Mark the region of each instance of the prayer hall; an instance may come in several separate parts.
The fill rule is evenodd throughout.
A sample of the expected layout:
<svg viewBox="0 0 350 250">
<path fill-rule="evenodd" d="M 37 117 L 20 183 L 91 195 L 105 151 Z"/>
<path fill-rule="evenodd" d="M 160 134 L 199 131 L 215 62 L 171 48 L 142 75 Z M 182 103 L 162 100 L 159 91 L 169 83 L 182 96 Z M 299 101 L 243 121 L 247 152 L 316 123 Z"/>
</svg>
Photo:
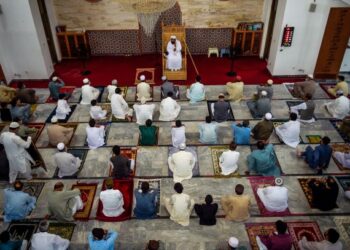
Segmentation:
<svg viewBox="0 0 350 250">
<path fill-rule="evenodd" d="M 0 0 L 0 250 L 158 250 L 347 250 L 350 246 L 350 0 Z"/>
</svg>

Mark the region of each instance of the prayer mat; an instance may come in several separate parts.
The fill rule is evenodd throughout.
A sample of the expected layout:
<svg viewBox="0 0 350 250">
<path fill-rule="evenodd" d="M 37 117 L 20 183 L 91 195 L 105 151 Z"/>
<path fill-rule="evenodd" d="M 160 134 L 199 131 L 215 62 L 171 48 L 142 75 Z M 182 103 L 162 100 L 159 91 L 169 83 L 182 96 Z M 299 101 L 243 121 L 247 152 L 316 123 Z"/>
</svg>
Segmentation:
<svg viewBox="0 0 350 250">
<path fill-rule="evenodd" d="M 298 178 L 299 183 L 302 189 L 309 204 L 310 208 L 316 209 L 315 208 L 312 203 L 312 192 L 308 184 L 309 180 L 314 179 L 321 179 L 323 178 L 319 178 L 315 177 L 317 178 Z M 338 208 L 338 206 L 335 207 Z"/>
<path fill-rule="evenodd" d="M 99 92 L 100 92 L 98 97 L 96 101 L 99 103 L 103 102 L 102 101 L 102 97 L 105 87 L 103 86 L 95 86 L 93 87 L 99 90 Z M 82 95 L 80 95 L 80 99 L 79 97 L 78 103 L 80 103 L 82 99 Z"/>
<path fill-rule="evenodd" d="M 274 150 L 274 153 L 276 161 L 277 166 L 280 170 L 282 176 L 284 174 L 281 167 L 280 163 L 276 154 Z M 254 152 L 252 151 L 257 150 L 257 146 L 255 143 L 254 145 L 250 145 L 251 152 Z"/>
<path fill-rule="evenodd" d="M 127 220 L 131 218 L 132 211 L 133 195 L 133 179 L 128 179 L 118 180 L 114 179 L 114 188 L 112 189 L 118 189 L 123 195 L 124 205 L 123 207 L 125 210 L 122 214 L 116 217 L 108 217 L 103 214 L 103 205 L 101 201 L 99 201 L 96 215 L 96 219 L 102 221 L 111 222 L 122 221 Z M 106 190 L 105 181 L 103 182 L 102 191 Z"/>
<path fill-rule="evenodd" d="M 228 150 L 230 148 L 227 146 L 210 146 L 212 159 L 214 175 L 214 177 L 219 178 L 239 177 L 241 177 L 240 176 L 237 170 L 235 172 L 228 175 L 222 175 L 221 172 L 221 168 L 219 164 L 219 159 L 223 152 Z"/>
<path fill-rule="evenodd" d="M 35 182 L 29 181 L 31 182 L 23 182 L 23 187 L 22 191 L 30 195 L 36 197 L 36 199 L 38 199 L 40 195 L 45 184 L 45 182 Z M 11 188 L 14 186 L 6 182 L 1 182 L 0 185 L 0 189 L 2 190 L 6 188 Z"/>
<path fill-rule="evenodd" d="M 336 225 L 337 230 L 340 235 L 341 239 L 346 243 L 346 245 L 350 246 L 350 218 L 345 216 L 343 217 L 336 217 L 335 216 L 334 221 Z"/>
<path fill-rule="evenodd" d="M 218 101 L 207 101 L 207 106 L 209 114 L 214 121 L 214 117 L 212 112 L 211 105 L 217 102 Z M 229 101 L 226 100 L 226 101 L 229 105 L 229 114 L 228 121 L 234 121 L 235 119 L 233 113 L 232 108 Z"/>
<path fill-rule="evenodd" d="M 197 148 L 195 147 L 187 146 L 185 151 L 190 152 L 195 155 L 195 157 L 196 161 L 193 169 L 192 170 L 193 177 L 197 177 L 200 176 L 199 167 L 198 159 Z M 180 149 L 173 147 L 169 147 L 168 150 L 168 156 L 170 157 L 171 155 L 180 151 Z M 168 164 L 168 175 L 169 177 L 173 177 L 173 173 L 170 169 Z"/>
<path fill-rule="evenodd" d="M 331 146 L 333 150 L 333 152 L 332 157 L 334 161 L 340 170 L 344 171 L 348 171 L 350 170 L 349 168 L 345 168 L 336 158 L 335 159 L 334 152 L 350 152 L 350 145 L 346 144 L 332 144 Z"/>
<path fill-rule="evenodd" d="M 299 98 L 299 97 L 295 95 L 294 90 L 294 83 L 283 83 L 283 84 L 289 92 L 294 98 Z"/>
<path fill-rule="evenodd" d="M 336 84 L 324 83 L 320 84 L 319 85 L 331 99 L 335 99 L 336 97 L 332 95 L 329 93 L 328 94 L 328 89 L 331 88 L 335 87 Z M 350 95 L 348 95 L 348 98 L 350 98 Z"/>
<path fill-rule="evenodd" d="M 65 176 L 61 178 L 63 179 L 77 178 L 78 175 L 82 169 L 84 165 L 84 163 L 86 159 L 87 154 L 89 150 L 88 149 L 84 149 L 70 148 L 72 149 L 68 149 L 67 152 L 72 154 L 72 155 L 81 159 L 81 163 L 79 168 L 78 169 L 78 170 L 74 175 L 70 176 Z M 57 167 L 53 176 L 53 178 L 60 178 L 58 177 L 58 173 L 59 169 Z"/>
<path fill-rule="evenodd" d="M 172 94 L 174 94 L 172 98 L 175 99 L 180 100 L 180 91 L 179 86 L 174 85 L 175 93 Z M 162 91 L 160 87 L 161 99 L 163 99 L 167 97 L 168 96 L 164 96 Z M 177 91 L 178 95 L 176 97 L 175 94 Z"/>
<path fill-rule="evenodd" d="M 75 87 L 73 86 L 64 86 L 59 89 L 59 93 L 65 94 L 72 95 L 72 94 L 75 89 Z M 57 101 L 58 100 L 54 100 L 51 96 L 49 96 L 46 101 L 46 103 L 56 103 Z"/>
<path fill-rule="evenodd" d="M 337 176 L 336 178 L 338 181 L 341 187 L 343 188 L 344 192 L 350 189 L 350 176 Z"/>
<path fill-rule="evenodd" d="M 99 104 L 99 106 L 103 109 L 101 110 L 105 110 L 107 111 L 106 118 L 104 119 L 95 120 L 98 122 L 103 122 L 105 123 L 110 121 L 111 115 L 112 114 L 111 111 L 111 105 L 109 104 Z"/>
<path fill-rule="evenodd" d="M 287 225 L 289 233 L 292 238 L 293 243 L 294 247 L 296 250 L 300 250 L 298 243 L 303 237 L 306 237 L 308 241 L 321 241 L 324 239 L 323 235 L 320 230 L 318 225 L 317 222 L 310 221 L 306 222 L 302 221 L 300 222 L 287 222 Z"/>
<path fill-rule="evenodd" d="M 160 199 L 161 187 L 161 179 L 149 179 L 143 180 L 139 179 L 138 181 L 137 179 L 137 189 L 141 189 L 141 186 L 143 182 L 148 182 L 149 184 L 150 189 L 154 190 L 154 193 L 155 191 L 157 195 L 156 200 L 156 210 L 158 215 L 162 214 L 161 213 Z"/>
<path fill-rule="evenodd" d="M 137 148 L 121 148 L 120 154 L 125 157 L 129 159 L 134 160 L 135 163 L 133 172 L 129 175 L 131 176 L 135 176 L 136 170 L 136 164 L 137 152 Z M 110 163 L 109 172 L 109 176 L 112 176 L 113 168 L 113 167 Z"/>
<path fill-rule="evenodd" d="M 276 231 L 275 224 L 276 223 L 271 223 L 268 222 L 264 223 L 245 223 L 245 225 L 250 243 L 251 245 L 251 249 L 254 250 L 259 250 L 259 248 L 256 241 L 256 236 L 270 236 Z"/>
<path fill-rule="evenodd" d="M 73 104 L 75 105 L 70 105 L 71 111 L 68 115 L 67 114 L 65 119 L 58 119 L 58 122 L 61 123 L 67 123 L 69 119 L 73 113 L 77 106 L 77 105 Z M 48 118 L 47 118 L 45 123 L 51 123 L 51 121 L 52 117 L 56 115 L 56 112 L 57 106 L 51 113 Z"/>
<path fill-rule="evenodd" d="M 26 221 L 19 221 L 17 222 L 11 222 L 7 230 L 10 234 L 10 239 L 13 240 L 27 240 L 29 243 L 31 239 L 33 234 L 37 231 L 39 224 L 38 222 Z"/>
<path fill-rule="evenodd" d="M 335 129 L 336 129 L 338 133 L 342 138 L 345 142 L 350 142 L 350 138 L 344 133 L 341 130 L 340 132 L 340 127 L 342 123 L 342 121 L 340 120 L 335 119 L 331 119 L 329 120 Z"/>
<path fill-rule="evenodd" d="M 260 177 L 248 177 L 255 197 L 259 210 L 261 214 L 262 215 L 266 217 L 269 216 L 286 216 L 291 215 L 291 214 L 288 207 L 285 211 L 279 212 L 271 212 L 267 210 L 257 194 L 257 189 L 260 188 L 264 188 L 270 186 L 275 186 L 275 177 L 264 177 L 258 176 Z"/>
<path fill-rule="evenodd" d="M 81 191 L 81 195 L 80 195 L 83 202 L 83 207 L 82 209 L 77 211 L 74 217 L 77 220 L 88 220 L 90 215 L 93 204 L 96 191 L 97 187 L 97 183 L 79 183 L 72 185 L 72 189 L 77 188 Z"/>
<path fill-rule="evenodd" d="M 70 241 L 71 241 L 73 235 L 74 229 L 76 225 L 73 223 L 64 223 L 54 222 L 50 222 L 49 225 L 48 229 L 48 233 L 54 234 L 59 236 Z"/>
<path fill-rule="evenodd" d="M 295 106 L 300 104 L 304 102 L 302 101 L 286 101 L 286 103 L 288 106 L 290 110 L 292 106 Z"/>
<path fill-rule="evenodd" d="M 322 139 L 323 138 L 319 135 L 306 135 L 306 137 L 308 140 L 308 142 L 306 143 L 313 144 L 320 144 L 320 143 Z"/>
<path fill-rule="evenodd" d="M 46 172 L 47 170 L 45 163 L 45 162 L 42 157 L 35 144 L 32 142 L 29 148 L 26 149 L 26 150 L 33 159 L 35 162 L 33 165 L 31 162 L 31 169 L 42 167 Z"/>
</svg>

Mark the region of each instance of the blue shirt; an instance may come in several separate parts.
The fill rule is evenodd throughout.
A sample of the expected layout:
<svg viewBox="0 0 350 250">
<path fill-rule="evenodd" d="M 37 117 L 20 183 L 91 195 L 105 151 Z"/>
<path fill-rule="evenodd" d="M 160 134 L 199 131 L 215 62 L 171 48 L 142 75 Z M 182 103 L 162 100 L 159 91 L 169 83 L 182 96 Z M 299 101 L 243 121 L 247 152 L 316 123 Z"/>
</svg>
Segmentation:
<svg viewBox="0 0 350 250">
<path fill-rule="evenodd" d="M 249 145 L 250 143 L 250 138 L 251 128 L 247 127 L 239 126 L 238 127 L 236 123 L 233 123 L 231 126 L 233 131 L 234 139 L 235 143 L 241 145 Z"/>
<path fill-rule="evenodd" d="M 48 86 L 50 93 L 51 97 L 56 100 L 58 100 L 60 92 L 59 93 L 60 88 L 64 86 L 64 82 L 63 81 L 59 82 L 57 82 L 51 81 Z"/>
<path fill-rule="evenodd" d="M 306 149 L 305 154 L 306 160 L 310 167 L 314 169 L 315 168 L 319 167 L 320 168 L 327 168 L 329 164 L 332 154 L 332 149 L 329 145 L 321 144 L 317 146 L 316 147 L 314 151 L 309 145 Z"/>
<path fill-rule="evenodd" d="M 274 176 L 276 177 L 281 175 L 280 170 L 277 165 L 277 161 L 272 144 L 267 144 L 264 149 L 260 150 L 258 149 L 253 151 L 247 158 L 249 171 L 254 171 L 258 174 L 260 174 L 264 176 Z"/>
<path fill-rule="evenodd" d="M 88 237 L 88 238 L 90 250 L 114 250 L 115 240 L 117 239 L 118 235 L 118 233 L 113 230 L 109 230 L 105 239 L 99 240 L 95 240 L 93 235 L 92 234 L 91 232 Z"/>
<path fill-rule="evenodd" d="M 199 127 L 199 131 L 200 137 L 199 141 L 202 143 L 212 144 L 216 144 L 217 142 L 217 136 L 216 132 L 217 124 L 215 123 L 201 123 Z"/>
<path fill-rule="evenodd" d="M 9 241 L 5 243 L 0 243 L 0 250 L 19 250 L 21 248 L 22 242 L 21 240 L 17 241 Z"/>
<path fill-rule="evenodd" d="M 157 195 L 155 191 L 146 193 L 139 192 L 139 190 L 135 190 L 134 192 L 136 201 L 136 205 L 134 209 L 134 212 L 135 216 L 139 219 L 150 219 L 155 217 L 156 215 L 156 201 Z"/>
<path fill-rule="evenodd" d="M 197 82 L 192 84 L 189 91 L 189 95 L 190 103 L 193 103 L 201 101 L 205 99 L 205 92 L 204 85 L 199 82 Z"/>
<path fill-rule="evenodd" d="M 4 191 L 5 200 L 4 205 L 5 203 L 4 212 L 4 221 L 6 222 L 10 222 L 13 220 L 20 220 L 25 218 L 35 207 L 36 202 L 36 198 L 31 196 L 28 194 L 24 192 L 20 191 L 16 191 L 13 189 L 6 188 Z"/>
</svg>

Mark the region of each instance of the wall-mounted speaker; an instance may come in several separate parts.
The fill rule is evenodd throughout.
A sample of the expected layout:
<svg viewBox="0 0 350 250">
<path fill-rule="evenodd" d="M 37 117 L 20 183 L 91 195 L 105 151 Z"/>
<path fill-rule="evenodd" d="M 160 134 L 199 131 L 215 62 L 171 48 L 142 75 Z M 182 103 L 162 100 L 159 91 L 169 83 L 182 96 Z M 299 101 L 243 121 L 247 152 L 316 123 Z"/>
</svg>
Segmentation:
<svg viewBox="0 0 350 250">
<path fill-rule="evenodd" d="M 2 7 L 0 4 L 0 15 L 3 14 Z"/>
<path fill-rule="evenodd" d="M 309 12 L 315 12 L 316 10 L 317 4 L 313 3 L 311 3 L 309 7 Z"/>
</svg>

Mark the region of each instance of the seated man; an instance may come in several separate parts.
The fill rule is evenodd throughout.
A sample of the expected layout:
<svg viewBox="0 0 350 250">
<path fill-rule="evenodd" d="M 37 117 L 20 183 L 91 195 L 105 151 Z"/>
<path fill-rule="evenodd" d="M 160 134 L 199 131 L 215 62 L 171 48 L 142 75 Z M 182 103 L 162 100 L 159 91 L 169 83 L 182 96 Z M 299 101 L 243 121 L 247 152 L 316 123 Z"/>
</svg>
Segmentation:
<svg viewBox="0 0 350 250">
<path fill-rule="evenodd" d="M 219 158 L 219 163 L 221 170 L 221 174 L 224 175 L 228 175 L 235 172 L 237 170 L 238 166 L 237 164 L 239 159 L 240 153 L 236 151 L 237 145 L 233 142 L 231 142 L 229 146 L 229 150 L 223 152 Z"/>
<path fill-rule="evenodd" d="M 266 113 L 264 119 L 256 124 L 253 129 L 252 128 L 251 134 L 254 139 L 258 141 L 267 141 L 270 137 L 274 129 L 273 122 L 271 121 L 272 117 L 271 113 Z"/>
<path fill-rule="evenodd" d="M 350 169 L 350 152 L 342 152 L 337 151 L 333 152 L 333 154 L 336 160 L 345 168 Z"/>
<path fill-rule="evenodd" d="M 228 220 L 239 222 L 247 220 L 250 216 L 249 212 L 250 202 L 250 197 L 247 195 L 243 195 L 244 190 L 244 186 L 238 183 L 235 187 L 235 191 L 236 195 L 226 195 L 221 198 L 221 204 L 225 214 L 225 218 Z"/>
<path fill-rule="evenodd" d="M 136 189 L 134 192 L 136 203 L 134 210 L 134 213 L 137 219 L 151 219 L 156 217 L 156 201 L 161 197 L 157 197 L 157 193 L 153 190 L 150 189 L 149 184 L 148 182 L 142 182 L 141 187 L 141 189 Z"/>
<path fill-rule="evenodd" d="M 283 124 L 276 127 L 275 130 L 276 134 L 279 138 L 282 141 L 287 145 L 291 147 L 296 148 L 297 146 L 300 142 L 300 123 L 297 119 L 297 114 L 295 113 L 290 113 L 290 120 L 287 122 Z"/>
<path fill-rule="evenodd" d="M 106 186 L 106 190 L 100 192 L 100 199 L 102 203 L 103 207 L 102 213 L 107 217 L 117 217 L 122 214 L 125 210 L 123 207 L 124 206 L 124 202 L 123 195 L 119 190 L 115 189 L 113 189 L 114 185 L 113 179 L 112 178 L 108 178 L 105 182 Z"/>
<path fill-rule="evenodd" d="M 54 186 L 54 190 L 49 192 L 47 197 L 49 217 L 51 216 L 61 222 L 67 222 L 74 221 L 74 216 L 77 211 L 83 208 L 83 203 L 80 196 L 80 190 L 78 189 L 68 190 L 64 190 L 64 184 L 61 182 L 57 182 Z"/>
<path fill-rule="evenodd" d="M 170 197 L 172 198 L 164 198 L 164 204 L 166 208 L 166 209 L 170 215 L 170 219 L 175 222 L 183 226 L 188 226 L 190 221 L 189 221 L 192 209 L 193 209 L 194 204 L 194 200 L 188 195 L 183 193 L 183 187 L 181 183 L 175 183 L 174 188 L 174 190 L 177 192 Z"/>
<path fill-rule="evenodd" d="M 14 88 L 8 87 L 5 82 L 0 81 L 0 103 L 7 103 L 11 102 L 11 101 L 16 95 L 16 89 Z"/>
<path fill-rule="evenodd" d="M 269 79 L 266 83 L 267 84 L 262 84 L 259 86 L 257 86 L 257 99 L 260 98 L 261 98 L 261 93 L 262 91 L 266 91 L 267 93 L 267 99 L 268 97 L 271 101 L 272 99 L 274 90 L 273 92 L 273 80 Z"/>
<path fill-rule="evenodd" d="M 17 118 L 23 121 L 25 124 L 28 123 L 31 115 L 31 108 L 29 104 L 23 104 L 19 98 L 14 98 L 11 102 L 10 108 L 11 116 L 13 120 Z"/>
<path fill-rule="evenodd" d="M 257 190 L 257 194 L 264 205 L 265 208 L 270 212 L 281 212 L 285 211 L 288 207 L 288 190 L 287 188 L 282 186 L 283 182 L 283 179 L 279 177 L 275 179 L 275 185 L 277 186 L 270 186 L 262 188 L 259 187 Z"/>
<path fill-rule="evenodd" d="M 129 108 L 128 104 L 126 102 L 123 97 L 122 92 L 120 88 L 116 88 L 115 90 L 115 94 L 112 95 L 111 100 L 111 107 L 112 113 L 116 119 L 126 119 L 129 121 L 131 121 L 132 120 L 133 110 Z"/>
<path fill-rule="evenodd" d="M 26 88 L 25 84 L 22 82 L 18 82 L 17 87 L 16 97 L 19 99 L 20 99 L 21 103 L 30 104 L 35 104 L 38 100 L 39 99 L 37 95 L 36 94 L 35 90 Z"/>
<path fill-rule="evenodd" d="M 344 96 L 343 92 L 342 90 L 338 90 L 336 93 L 337 97 L 336 100 L 326 103 L 325 106 L 326 110 L 331 114 L 333 118 L 339 119 L 343 119 L 349 114 L 350 110 L 350 102 L 348 97 Z"/>
<path fill-rule="evenodd" d="M 93 228 L 91 233 L 90 233 L 88 237 L 89 245 L 89 249 L 92 250 L 110 250 L 115 249 L 115 242 L 118 237 L 118 233 L 116 231 L 112 230 L 108 230 L 101 228 Z"/>
<path fill-rule="evenodd" d="M 275 221 L 276 231 L 278 232 L 274 232 L 273 235 L 269 236 L 257 236 L 256 239 L 259 249 L 264 249 L 283 250 L 291 250 L 293 245 L 293 241 L 291 236 L 287 233 L 287 223 L 284 222 L 280 220 Z"/>
<path fill-rule="evenodd" d="M 146 120 L 150 119 L 151 120 L 153 119 L 153 115 L 155 107 L 155 104 L 146 104 L 146 98 L 142 97 L 140 101 L 140 104 L 134 104 L 133 107 L 134 111 L 135 109 L 136 123 L 140 125 L 141 125 L 145 124 Z"/>
<path fill-rule="evenodd" d="M 129 177 L 132 173 L 134 169 L 135 163 L 134 159 L 129 159 L 119 153 L 121 153 L 120 147 L 116 145 L 112 148 L 113 154 L 110 159 L 110 163 L 113 168 L 112 175 L 113 178 L 120 179 Z"/>
<path fill-rule="evenodd" d="M 311 250 L 315 249 L 320 250 L 342 250 L 343 248 L 342 242 L 339 239 L 340 235 L 339 234 L 335 229 L 331 228 L 324 232 L 324 234 L 325 240 L 319 242 L 315 241 L 308 241 L 306 237 L 304 236 L 298 243 L 299 248 L 302 250 Z"/>
<path fill-rule="evenodd" d="M 329 145 L 330 141 L 329 137 L 326 136 L 321 139 L 320 145 L 316 146 L 313 150 L 311 146 L 307 146 L 304 152 L 301 153 L 297 152 L 298 156 L 299 156 L 303 157 L 308 164 L 310 168 L 315 169 L 319 172 L 317 173 L 321 175 L 323 170 L 328 168 L 329 164 L 332 154 L 332 149 Z"/>
<path fill-rule="evenodd" d="M 295 82 L 293 88 L 293 92 L 294 96 L 301 98 L 302 98 L 307 94 L 311 94 L 309 95 L 314 96 L 316 90 L 317 84 L 313 79 L 313 75 L 308 75 L 304 82 Z"/>
<path fill-rule="evenodd" d="M 336 203 L 339 191 L 339 188 L 337 184 L 334 179 L 330 176 L 329 176 L 322 179 L 311 179 L 308 183 L 308 185 L 312 192 L 312 203 L 313 207 L 320 209 L 322 211 L 329 211 L 337 207 Z"/>
<path fill-rule="evenodd" d="M 85 78 L 84 80 L 83 78 L 83 84 L 84 84 L 81 89 L 81 100 L 80 104 L 87 105 L 89 105 L 90 104 L 92 100 L 97 100 L 100 94 L 100 91 L 96 88 L 95 88 L 90 85 L 91 83 L 89 79 Z"/>
<path fill-rule="evenodd" d="M 250 143 L 250 137 L 251 129 L 249 126 L 249 120 L 245 120 L 241 123 L 235 122 L 231 125 L 233 133 L 234 140 L 236 144 L 241 145 L 249 145 Z"/>
<path fill-rule="evenodd" d="M 95 149 L 104 145 L 105 143 L 105 138 L 104 140 L 105 134 L 105 126 L 101 125 L 102 126 L 97 125 L 95 120 L 94 119 L 90 119 L 89 124 L 86 128 L 87 138 L 87 142 L 90 149 Z"/>
<path fill-rule="evenodd" d="M 67 148 L 66 148 L 64 143 L 58 143 L 57 146 L 58 151 L 54 156 L 54 160 L 59 170 L 58 173 L 58 177 L 60 178 L 67 177 L 75 175 L 78 171 L 81 164 L 81 159 L 67 152 Z"/>
<path fill-rule="evenodd" d="M 108 95 L 107 100 L 111 101 L 111 98 L 114 93 L 115 95 L 115 91 L 117 87 L 118 81 L 115 79 L 114 78 L 111 82 L 111 84 L 107 86 Z"/>
<path fill-rule="evenodd" d="M 328 89 L 328 93 L 335 97 L 336 96 L 336 92 L 339 90 L 343 91 L 344 96 L 346 96 L 346 98 L 349 94 L 348 85 L 346 81 L 344 76 L 339 75 L 337 79 L 337 85 L 336 83 L 335 87 L 331 88 Z"/>
<path fill-rule="evenodd" d="M 14 220 L 21 220 L 25 218 L 35 207 L 36 203 L 36 198 L 22 191 L 23 187 L 23 183 L 18 180 L 14 182 L 14 188 L 4 188 L 4 222 L 10 222 Z"/>
<path fill-rule="evenodd" d="M 92 100 L 91 102 L 90 113 L 90 117 L 93 119 L 97 120 L 106 119 L 107 111 L 108 110 L 103 110 L 101 106 L 97 106 L 97 102 L 96 100 Z"/>
<path fill-rule="evenodd" d="M 179 90 L 175 88 L 173 83 L 169 81 L 168 81 L 166 76 L 162 76 L 162 78 L 161 78 L 163 82 L 161 86 L 161 90 L 162 94 L 163 97 L 167 97 L 169 92 L 172 92 L 174 95 L 174 97 L 178 97 L 179 95 Z"/>
<path fill-rule="evenodd" d="M 31 241 L 31 250 L 41 250 L 45 249 L 52 250 L 50 249 L 64 250 L 68 249 L 69 245 L 70 245 L 70 241 L 61 237 L 58 235 L 50 233 L 48 233 L 49 225 L 49 223 L 45 220 L 40 222 L 39 227 L 39 232 L 33 234 Z"/>
<path fill-rule="evenodd" d="M 290 107 L 290 112 L 292 113 L 296 113 L 298 116 L 301 122 L 311 123 L 315 121 L 314 117 L 314 111 L 316 106 L 313 100 L 312 101 L 312 97 L 308 92 L 303 98 L 304 102 L 298 105 Z"/>
<path fill-rule="evenodd" d="M 3 231 L 0 235 L 0 249 L 5 250 L 19 250 L 19 249 L 23 250 L 27 249 L 27 244 L 28 244 L 27 240 L 11 240 L 11 236 L 9 232 L 7 231 Z"/>
<path fill-rule="evenodd" d="M 199 141 L 204 144 L 216 144 L 217 142 L 217 131 L 216 133 L 217 127 L 217 123 L 212 123 L 212 120 L 210 116 L 207 116 L 206 118 L 206 122 L 199 125 L 199 131 L 200 137 Z"/>
<path fill-rule="evenodd" d="M 255 118 L 261 118 L 267 113 L 271 113 L 271 100 L 267 97 L 267 93 L 266 91 L 262 91 L 261 93 L 261 97 L 259 97 L 259 99 L 255 101 L 247 101 L 247 105 L 254 119 Z"/>
<path fill-rule="evenodd" d="M 137 95 L 137 100 L 140 101 L 143 96 L 147 101 L 148 101 L 152 100 L 151 93 L 151 88 L 149 83 L 145 82 L 146 79 L 144 75 L 142 75 L 141 74 L 140 79 L 141 82 L 137 84 L 137 90 L 136 97 Z"/>
<path fill-rule="evenodd" d="M 230 105 L 229 103 L 225 101 L 225 96 L 222 92 L 218 97 L 219 100 L 216 103 L 212 103 L 211 107 L 211 111 L 213 115 L 214 120 L 219 123 L 222 122 L 227 121 L 230 117 Z"/>
<path fill-rule="evenodd" d="M 66 119 L 66 117 L 71 111 L 71 109 L 65 98 L 65 94 L 59 94 L 59 99 L 57 103 L 56 114 L 57 119 L 62 120 Z"/>
<path fill-rule="evenodd" d="M 166 54 L 167 60 L 166 64 L 166 68 L 172 71 L 177 71 L 181 69 L 182 67 L 182 56 L 181 52 L 182 48 L 181 43 L 176 37 L 177 36 L 173 35 L 170 38 L 170 40 L 167 45 Z"/>
<path fill-rule="evenodd" d="M 184 143 L 179 146 L 180 151 L 174 153 L 170 156 L 168 158 L 169 169 L 173 172 L 173 178 L 174 182 L 180 182 L 186 179 L 191 179 L 193 174 L 192 171 L 195 165 L 196 161 L 196 157 L 193 153 L 185 151 L 186 150 L 186 146 Z"/>
<path fill-rule="evenodd" d="M 167 98 L 163 99 L 160 104 L 160 115 L 159 120 L 162 121 L 171 121 L 176 119 L 180 113 L 181 107 L 173 98 L 173 92 L 168 92 Z"/>
<path fill-rule="evenodd" d="M 175 125 L 176 126 L 173 126 L 171 130 L 172 140 L 172 146 L 178 148 L 183 142 L 185 145 L 186 141 L 185 128 L 185 125 L 182 124 L 181 120 L 176 120 Z"/>
<path fill-rule="evenodd" d="M 230 82 L 226 83 L 226 90 L 229 95 L 229 99 L 233 101 L 238 102 L 243 98 L 243 94 L 244 84 L 241 77 L 239 76 L 237 76 L 234 82 Z"/>
<path fill-rule="evenodd" d="M 53 100 L 58 101 L 60 92 L 60 89 L 65 85 L 64 81 L 56 76 L 55 75 L 49 83 L 48 86 L 50 92 L 50 96 Z M 64 94 L 63 94 L 65 99 L 66 95 Z"/>
<path fill-rule="evenodd" d="M 47 132 L 50 146 L 56 147 L 58 143 L 62 142 L 63 143 L 66 145 L 69 145 L 69 143 L 73 135 L 74 129 L 72 128 L 68 128 L 57 124 L 58 120 L 56 116 L 54 116 L 53 118 L 52 116 L 51 122 L 52 124 L 47 127 Z"/>
<path fill-rule="evenodd" d="M 205 90 L 204 86 L 201 82 L 201 78 L 198 74 L 196 77 L 196 82 L 191 85 L 189 89 L 187 89 L 186 96 L 189 99 L 191 104 L 201 101 L 203 101 L 205 98 Z"/>
<path fill-rule="evenodd" d="M 247 158 L 248 166 L 248 170 L 246 173 L 248 176 L 252 170 L 253 171 L 258 174 L 265 176 L 280 176 L 280 170 L 277 165 L 277 160 L 274 151 L 273 145 L 269 144 L 265 145 L 264 142 L 260 141 L 257 144 L 257 149 L 252 152 Z"/>
<path fill-rule="evenodd" d="M 217 224 L 216 223 L 216 215 L 218 208 L 218 204 L 216 203 L 213 204 L 213 198 L 211 195 L 207 195 L 205 198 L 205 204 L 195 204 L 194 207 L 196 213 L 200 219 L 199 224 L 201 225 L 205 225 L 209 226 Z"/>
<path fill-rule="evenodd" d="M 144 125 L 139 126 L 140 136 L 140 145 L 149 146 L 156 145 L 157 143 L 157 137 L 158 127 L 152 125 L 152 120 L 148 119 Z"/>
</svg>

